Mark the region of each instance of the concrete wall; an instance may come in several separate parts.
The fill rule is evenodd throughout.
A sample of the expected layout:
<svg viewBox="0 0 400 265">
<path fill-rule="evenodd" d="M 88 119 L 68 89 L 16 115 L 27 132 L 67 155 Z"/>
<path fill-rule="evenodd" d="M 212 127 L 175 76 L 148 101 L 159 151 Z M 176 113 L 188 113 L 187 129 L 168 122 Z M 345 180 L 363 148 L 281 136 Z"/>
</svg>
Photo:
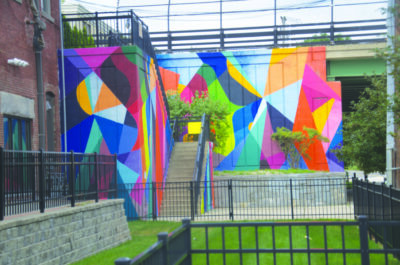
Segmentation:
<svg viewBox="0 0 400 265">
<path fill-rule="evenodd" d="M 0 265 L 29 264 L 66 264 L 71 263 L 106 249 L 111 248 L 131 239 L 130 233 L 127 223 L 123 206 L 123 200 L 109 200 L 91 204 L 84 206 L 79 206 L 72 208 L 64 208 L 58 211 L 13 219 L 0 222 Z"/>
</svg>

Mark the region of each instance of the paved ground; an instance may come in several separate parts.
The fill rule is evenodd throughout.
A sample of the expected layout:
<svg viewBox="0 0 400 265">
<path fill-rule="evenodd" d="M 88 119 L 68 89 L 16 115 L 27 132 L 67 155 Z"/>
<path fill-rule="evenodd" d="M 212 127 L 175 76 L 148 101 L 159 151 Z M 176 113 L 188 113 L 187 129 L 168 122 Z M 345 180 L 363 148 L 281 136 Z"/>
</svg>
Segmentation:
<svg viewBox="0 0 400 265">
<path fill-rule="evenodd" d="M 386 175 L 377 172 L 375 173 L 368 174 L 368 180 L 371 182 L 375 182 L 380 183 L 385 181 Z M 363 171 L 348 170 L 349 175 L 351 178 L 354 174 L 355 173 L 357 178 L 360 179 L 365 179 Z"/>
</svg>

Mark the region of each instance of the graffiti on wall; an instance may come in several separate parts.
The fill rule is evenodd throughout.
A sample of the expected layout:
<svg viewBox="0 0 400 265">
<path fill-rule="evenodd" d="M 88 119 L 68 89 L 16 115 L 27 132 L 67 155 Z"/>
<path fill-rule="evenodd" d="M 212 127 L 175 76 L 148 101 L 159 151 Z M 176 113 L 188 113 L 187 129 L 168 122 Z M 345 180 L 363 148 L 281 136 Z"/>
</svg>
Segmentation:
<svg viewBox="0 0 400 265">
<path fill-rule="evenodd" d="M 316 129 L 324 136 L 328 138 L 330 142 L 317 142 L 311 145 L 307 153 L 311 159 L 301 157 L 300 168 L 330 171 L 343 171 L 343 163 L 336 158 L 333 150 L 340 147 L 342 140 L 341 128 L 342 118 L 341 85 L 337 82 L 327 82 L 326 77 L 326 66 L 325 47 L 302 47 L 281 49 L 211 53 L 197 53 L 163 54 L 157 56 L 164 87 L 168 93 L 179 93 L 182 100 L 190 101 L 197 91 L 201 93 L 205 92 L 211 97 L 227 104 L 231 113 L 227 118 L 230 124 L 230 135 L 223 151 L 219 154 L 214 154 L 215 168 L 219 170 L 250 169 L 268 168 L 275 169 L 288 168 L 288 164 L 282 151 L 277 143 L 271 140 L 271 134 L 275 132 L 277 127 L 285 127 L 293 131 L 302 131 L 304 126 Z"/>
<path fill-rule="evenodd" d="M 152 182 L 161 182 L 165 180 L 171 146 L 171 133 L 167 114 L 153 59 L 143 54 L 141 50 L 135 46 L 121 47 L 73 49 L 64 51 L 66 108 L 66 126 L 67 150 L 86 153 L 117 154 L 118 184 L 126 190 L 126 208 L 141 209 L 141 216 L 151 215 L 154 208 L 152 198 L 146 191 Z M 159 190 L 156 197 L 156 211 L 160 208 L 163 192 Z M 60 87 L 62 87 L 62 78 L 60 78 Z M 133 190 L 143 191 L 138 193 Z M 62 141 L 64 146 L 64 135 Z"/>
</svg>

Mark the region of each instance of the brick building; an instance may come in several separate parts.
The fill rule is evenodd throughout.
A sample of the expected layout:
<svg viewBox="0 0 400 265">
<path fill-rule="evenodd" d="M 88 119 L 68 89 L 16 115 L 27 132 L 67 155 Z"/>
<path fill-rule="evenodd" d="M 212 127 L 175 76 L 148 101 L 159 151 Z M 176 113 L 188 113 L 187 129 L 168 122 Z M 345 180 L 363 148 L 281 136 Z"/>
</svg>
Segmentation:
<svg viewBox="0 0 400 265">
<path fill-rule="evenodd" d="M 61 47 L 60 40 L 59 0 L 1 0 L 0 5 L 0 26 L 1 30 L 0 39 L 0 146 L 10 149 L 37 150 L 39 149 L 38 90 L 35 51 L 33 42 L 34 34 L 34 15 L 44 23 L 46 27 L 42 34 L 45 42 L 45 46 L 42 51 L 44 125 L 45 143 L 47 150 L 60 150 L 60 125 L 57 50 Z"/>
</svg>

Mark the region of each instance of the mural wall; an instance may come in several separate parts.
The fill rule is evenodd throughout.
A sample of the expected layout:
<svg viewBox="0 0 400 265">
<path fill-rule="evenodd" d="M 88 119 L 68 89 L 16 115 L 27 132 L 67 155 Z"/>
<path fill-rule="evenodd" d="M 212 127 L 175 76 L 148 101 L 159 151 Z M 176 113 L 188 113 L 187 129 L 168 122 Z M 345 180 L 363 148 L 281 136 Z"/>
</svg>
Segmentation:
<svg viewBox="0 0 400 265">
<path fill-rule="evenodd" d="M 136 209 L 133 215 L 140 216 L 152 215 L 152 197 L 149 192 L 152 181 L 161 182 L 165 180 L 171 148 L 171 131 L 153 59 L 144 54 L 136 46 L 123 47 L 92 48 L 64 50 L 65 70 L 67 148 L 64 149 L 64 136 L 62 136 L 63 150 L 88 153 L 97 152 L 101 154 L 117 154 L 118 162 L 118 182 L 127 192 L 123 193 L 126 198 L 125 208 Z M 157 212 L 160 207 L 163 192 L 159 190 L 156 197 Z M 60 87 L 62 87 L 62 77 L 60 76 Z"/>
<path fill-rule="evenodd" d="M 219 154 L 214 154 L 214 165 L 217 170 L 252 169 L 267 168 L 276 169 L 287 168 L 288 164 L 282 151 L 277 143 L 271 140 L 271 135 L 277 128 L 283 126 L 294 131 L 301 131 L 304 126 L 316 129 L 324 136 L 328 138 L 329 142 L 317 142 L 311 146 L 308 153 L 311 159 L 301 159 L 300 166 L 307 169 L 331 171 L 343 171 L 343 164 L 337 159 L 332 150 L 339 147 L 342 142 L 341 125 L 342 127 L 341 87 L 339 82 L 326 82 L 326 72 L 325 47 L 304 47 L 298 48 L 210 53 L 197 53 L 163 54 L 157 56 L 165 89 L 170 93 L 179 93 L 183 100 L 190 101 L 196 91 L 207 92 L 209 96 L 228 104 L 231 113 L 228 118 L 231 126 L 229 139 L 224 150 Z"/>
</svg>

